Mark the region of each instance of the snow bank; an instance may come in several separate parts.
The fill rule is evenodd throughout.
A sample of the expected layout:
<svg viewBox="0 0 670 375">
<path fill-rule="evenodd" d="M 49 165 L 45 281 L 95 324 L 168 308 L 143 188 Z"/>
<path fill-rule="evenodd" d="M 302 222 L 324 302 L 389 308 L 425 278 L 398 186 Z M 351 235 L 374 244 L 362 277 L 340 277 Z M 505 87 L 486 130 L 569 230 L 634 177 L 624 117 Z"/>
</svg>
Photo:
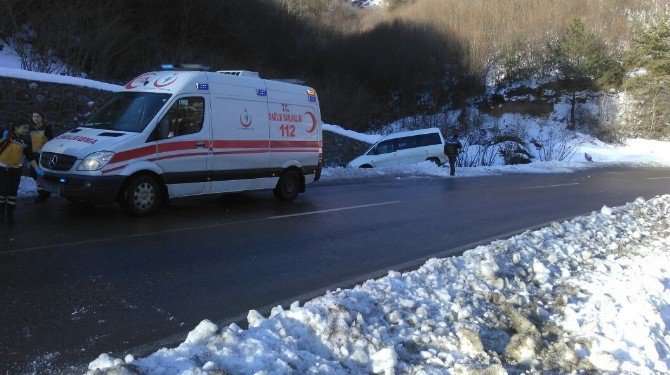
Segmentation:
<svg viewBox="0 0 670 375">
<path fill-rule="evenodd" d="M 328 182 L 342 180 L 353 180 L 371 178 L 394 178 L 431 177 L 450 178 L 448 166 L 438 166 L 432 162 L 425 161 L 414 165 L 399 167 L 371 168 L 372 169 L 358 168 L 337 167 L 323 168 L 321 181 Z M 574 162 L 570 163 L 566 162 L 535 162 L 530 164 L 522 165 L 457 168 L 457 177 L 471 177 L 517 173 L 544 173 L 548 174 L 557 173 L 570 173 L 575 171 L 593 166 L 592 164 Z"/>
<path fill-rule="evenodd" d="M 651 162 L 666 165 L 670 165 L 670 142 L 641 139 L 628 139 L 621 145 L 609 145 L 602 142 L 596 142 L 589 144 L 585 144 L 580 147 L 578 153 L 571 159 L 576 160 L 582 160 L 583 154 L 587 153 L 592 156 L 594 161 L 607 162 Z"/>
<path fill-rule="evenodd" d="M 461 257 L 430 260 L 418 270 L 401 274 L 393 271 L 379 280 L 371 280 L 352 289 L 330 292 L 301 306 L 296 302 L 286 310 L 277 306 L 267 318 L 254 311 L 249 312 L 249 329 L 243 330 L 234 324 L 220 328 L 206 319 L 175 349 L 164 348 L 140 360 L 128 355 L 124 361 L 104 353 L 89 365 L 90 374 L 96 373 L 189 374 L 225 373 L 244 374 L 353 374 L 364 373 L 405 374 L 485 374 L 567 372 L 620 372 L 642 374 L 667 373 L 670 362 L 670 282 L 667 277 L 670 267 L 670 194 L 646 201 L 641 199 L 620 208 L 604 208 L 599 212 L 562 223 L 554 222 L 548 227 L 468 251 Z"/>
<path fill-rule="evenodd" d="M 376 134 L 370 134 L 360 133 L 350 130 L 345 129 L 337 125 L 323 124 L 323 130 L 338 134 L 349 138 L 364 142 L 370 144 L 374 144 L 378 142 L 383 136 Z"/>
<path fill-rule="evenodd" d="M 86 87 L 104 91 L 111 91 L 116 92 L 121 90 L 122 86 L 115 85 L 98 81 L 83 78 L 61 75 L 36 72 L 12 68 L 0 67 L 0 76 L 35 81 L 56 83 L 70 85 Z"/>
</svg>

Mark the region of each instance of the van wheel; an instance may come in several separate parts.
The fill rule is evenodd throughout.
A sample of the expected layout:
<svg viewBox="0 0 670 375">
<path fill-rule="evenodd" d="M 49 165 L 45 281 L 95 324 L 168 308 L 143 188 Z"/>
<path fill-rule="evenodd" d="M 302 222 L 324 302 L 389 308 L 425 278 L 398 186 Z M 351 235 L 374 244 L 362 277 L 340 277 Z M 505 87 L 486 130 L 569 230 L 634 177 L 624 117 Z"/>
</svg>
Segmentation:
<svg viewBox="0 0 670 375">
<path fill-rule="evenodd" d="M 436 164 L 437 166 L 441 166 L 442 164 L 439 158 L 433 157 L 426 159 L 426 161 L 432 162 Z"/>
<path fill-rule="evenodd" d="M 360 166 L 360 168 L 365 169 L 371 169 L 372 167 L 372 166 L 368 164 L 364 164 Z"/>
<path fill-rule="evenodd" d="M 282 201 L 291 201 L 297 198 L 300 190 L 300 175 L 294 170 L 288 170 L 283 173 L 278 182 L 276 187 L 273 192 L 276 198 Z"/>
<path fill-rule="evenodd" d="M 132 179 L 126 186 L 122 198 L 122 205 L 124 209 L 132 215 L 140 217 L 148 215 L 154 211 L 161 202 L 161 192 L 159 184 L 150 176 L 142 175 Z"/>
</svg>

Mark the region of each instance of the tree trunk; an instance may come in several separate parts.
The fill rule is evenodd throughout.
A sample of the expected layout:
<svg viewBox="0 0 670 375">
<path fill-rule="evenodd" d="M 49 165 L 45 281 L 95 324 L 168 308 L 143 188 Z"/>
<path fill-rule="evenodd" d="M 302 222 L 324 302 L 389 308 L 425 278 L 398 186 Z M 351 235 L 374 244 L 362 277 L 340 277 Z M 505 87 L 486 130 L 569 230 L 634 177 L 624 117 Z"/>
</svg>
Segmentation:
<svg viewBox="0 0 670 375">
<path fill-rule="evenodd" d="M 571 111 L 570 118 L 568 126 L 568 130 L 575 130 L 576 128 L 576 92 L 573 91 L 572 95 L 571 104 Z"/>
</svg>

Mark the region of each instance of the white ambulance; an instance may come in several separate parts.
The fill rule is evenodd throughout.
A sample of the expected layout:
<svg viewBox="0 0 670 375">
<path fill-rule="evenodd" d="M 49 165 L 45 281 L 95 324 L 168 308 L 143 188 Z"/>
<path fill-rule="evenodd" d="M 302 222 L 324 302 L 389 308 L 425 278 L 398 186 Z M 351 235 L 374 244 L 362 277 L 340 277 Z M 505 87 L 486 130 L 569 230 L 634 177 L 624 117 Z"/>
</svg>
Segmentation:
<svg viewBox="0 0 670 375">
<path fill-rule="evenodd" d="M 212 72 L 184 71 L 159 71 L 142 74 L 128 83 L 82 126 L 57 137 L 45 145 L 40 156 L 40 165 L 45 171 L 44 186 L 72 202 L 107 203 L 117 202 L 132 214 L 140 216 L 148 214 L 171 198 L 274 188 L 277 199 L 289 201 L 305 190 L 305 184 L 319 180 L 322 163 L 322 125 L 318 98 L 313 88 L 260 78 L 257 73 L 245 71 L 228 71 Z"/>
</svg>

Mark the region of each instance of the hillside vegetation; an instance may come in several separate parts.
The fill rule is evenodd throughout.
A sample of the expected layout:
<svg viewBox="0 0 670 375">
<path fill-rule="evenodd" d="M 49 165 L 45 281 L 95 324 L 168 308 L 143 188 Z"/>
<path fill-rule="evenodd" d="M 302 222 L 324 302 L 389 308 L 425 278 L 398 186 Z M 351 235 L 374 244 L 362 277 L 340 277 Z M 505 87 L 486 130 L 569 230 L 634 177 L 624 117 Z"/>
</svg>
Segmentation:
<svg viewBox="0 0 670 375">
<path fill-rule="evenodd" d="M 645 86 L 641 79 L 630 84 L 625 73 L 647 63 L 645 59 L 629 57 L 629 52 L 639 48 L 643 25 L 664 24 L 660 17 L 667 12 L 668 1 L 632 0 L 394 0 L 386 7 L 357 8 L 345 0 L 146 0 L 121 0 L 114 2 L 99 0 L 0 0 L 0 38 L 13 44 L 24 57 L 26 69 L 43 70 L 60 61 L 67 66 L 70 74 L 117 82 L 126 81 L 140 72 L 153 69 L 166 62 L 201 62 L 218 69 L 242 68 L 259 71 L 263 77 L 301 78 L 318 89 L 322 103 L 324 120 L 358 130 L 365 130 L 405 116 L 420 113 L 435 113 L 444 109 L 470 105 L 475 101 L 490 101 L 495 88 L 530 79 L 548 78 L 564 83 L 556 87 L 568 93 L 585 88 L 600 90 Z M 658 89 L 656 103 L 666 91 Z M 638 90 L 640 95 L 649 95 L 645 90 Z"/>
</svg>

